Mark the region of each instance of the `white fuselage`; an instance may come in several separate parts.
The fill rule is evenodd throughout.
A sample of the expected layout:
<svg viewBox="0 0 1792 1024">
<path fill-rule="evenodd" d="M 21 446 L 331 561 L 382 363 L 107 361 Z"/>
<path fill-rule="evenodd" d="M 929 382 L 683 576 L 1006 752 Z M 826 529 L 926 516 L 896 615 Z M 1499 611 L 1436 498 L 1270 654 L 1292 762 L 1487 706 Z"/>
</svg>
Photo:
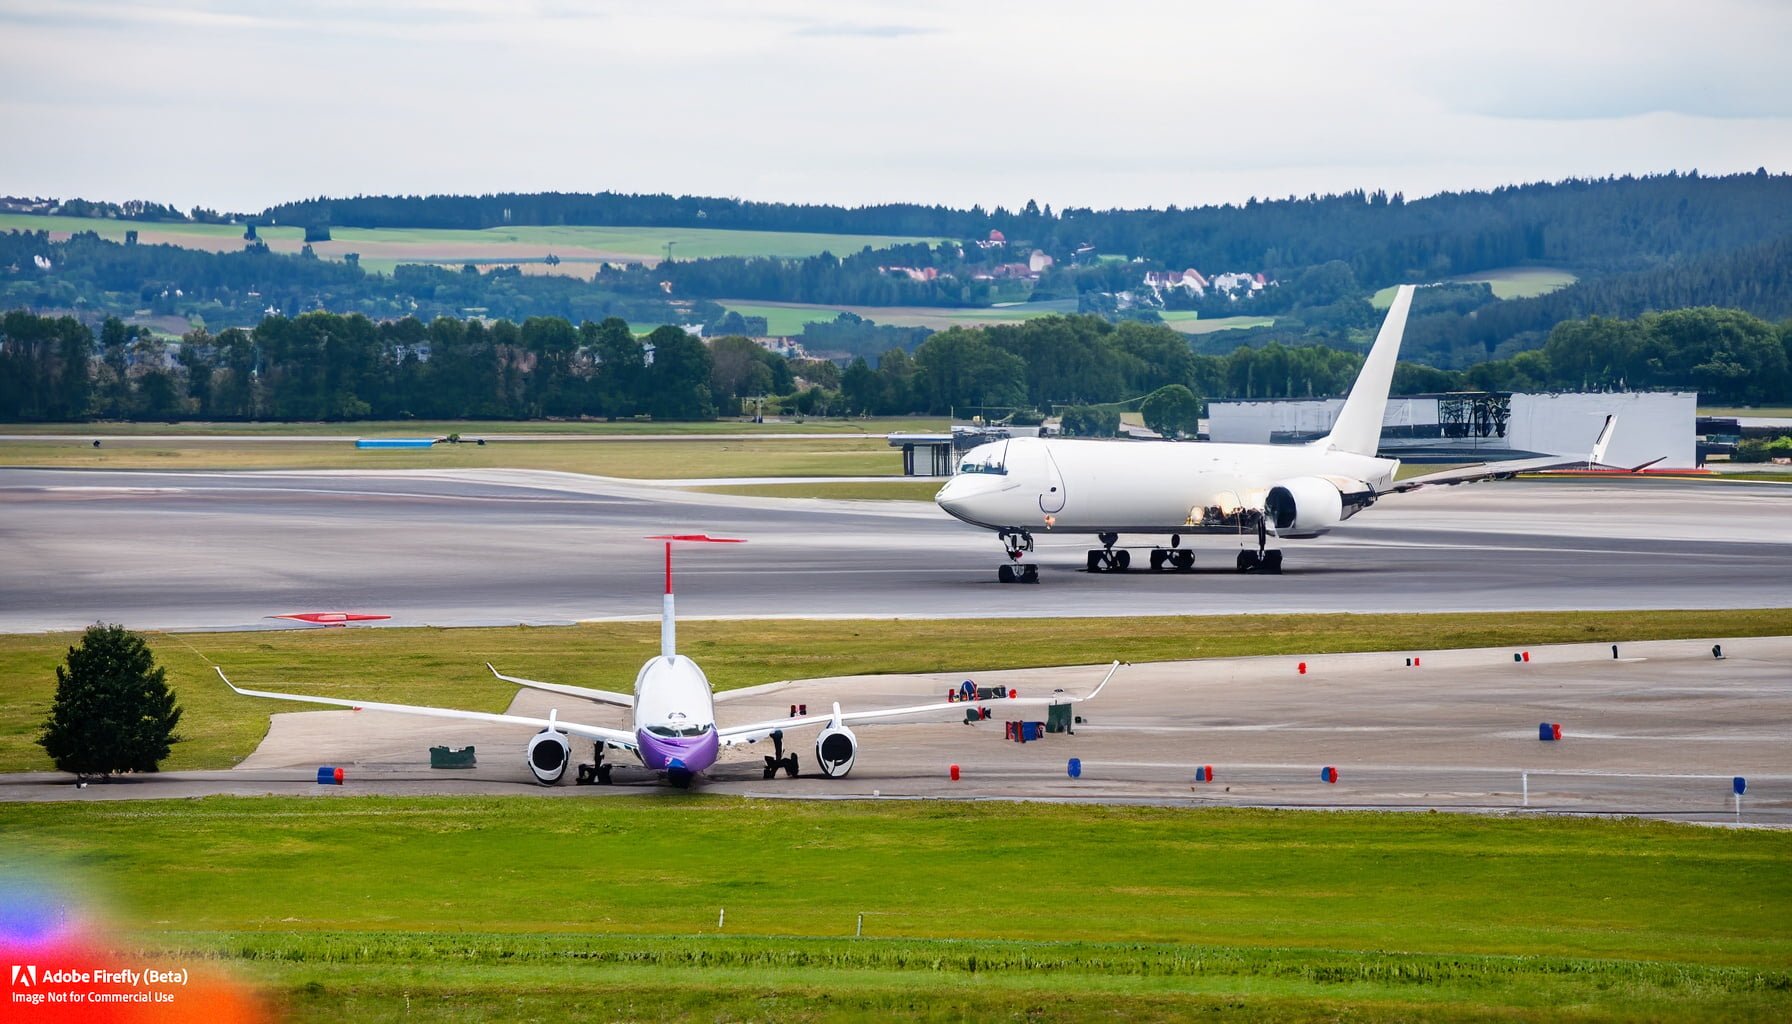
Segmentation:
<svg viewBox="0 0 1792 1024">
<path fill-rule="evenodd" d="M 658 656 L 645 663 L 637 675 L 634 692 L 634 729 L 639 744 L 638 753 L 645 767 L 658 770 L 681 767 L 694 773 L 704 771 L 714 763 L 718 749 L 712 689 L 701 669 L 690 658 L 675 654 Z"/>
<path fill-rule="evenodd" d="M 937 493 L 936 502 L 951 515 L 970 524 L 994 530 L 1090 534 L 1113 533 L 1177 534 L 1235 532 L 1241 528 L 1240 512 L 1262 510 L 1272 487 L 1295 478 L 1325 478 L 1345 492 L 1382 489 L 1391 483 L 1399 461 L 1334 450 L 1322 445 L 1277 445 L 1108 441 L 1065 439 L 1017 438 L 979 446 L 966 454 L 955 477 Z"/>
</svg>

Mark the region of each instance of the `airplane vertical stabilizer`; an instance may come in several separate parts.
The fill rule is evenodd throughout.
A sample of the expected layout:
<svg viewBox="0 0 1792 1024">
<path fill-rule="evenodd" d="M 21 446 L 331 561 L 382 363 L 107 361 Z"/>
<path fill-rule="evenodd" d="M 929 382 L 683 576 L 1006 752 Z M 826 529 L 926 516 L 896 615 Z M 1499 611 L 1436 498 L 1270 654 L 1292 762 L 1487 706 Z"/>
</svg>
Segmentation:
<svg viewBox="0 0 1792 1024">
<path fill-rule="evenodd" d="M 1375 341 L 1329 435 L 1322 443 L 1332 449 L 1370 456 L 1378 453 L 1386 404 L 1415 285 L 1400 285 Z"/>
</svg>

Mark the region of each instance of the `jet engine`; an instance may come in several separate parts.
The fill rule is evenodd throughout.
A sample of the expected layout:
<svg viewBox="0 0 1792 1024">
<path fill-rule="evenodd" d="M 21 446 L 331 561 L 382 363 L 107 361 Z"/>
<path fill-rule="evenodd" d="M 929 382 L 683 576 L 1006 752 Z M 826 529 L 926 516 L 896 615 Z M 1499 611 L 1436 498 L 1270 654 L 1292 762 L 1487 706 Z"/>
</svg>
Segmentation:
<svg viewBox="0 0 1792 1024">
<path fill-rule="evenodd" d="M 849 773 L 856 760 L 857 743 L 855 734 L 843 724 L 824 729 L 816 740 L 816 757 L 823 774 L 829 777 L 843 777 Z"/>
<path fill-rule="evenodd" d="M 1265 513 L 1279 536 L 1313 536 L 1326 532 L 1346 518 L 1344 497 L 1339 487 L 1329 480 L 1319 477 L 1298 477 L 1279 482 L 1271 487 L 1265 499 Z"/>
<path fill-rule="evenodd" d="M 553 785 L 561 779 L 570 760 L 571 746 L 566 734 L 550 729 L 544 729 L 531 740 L 527 748 L 527 763 L 538 782 L 544 785 Z"/>
</svg>

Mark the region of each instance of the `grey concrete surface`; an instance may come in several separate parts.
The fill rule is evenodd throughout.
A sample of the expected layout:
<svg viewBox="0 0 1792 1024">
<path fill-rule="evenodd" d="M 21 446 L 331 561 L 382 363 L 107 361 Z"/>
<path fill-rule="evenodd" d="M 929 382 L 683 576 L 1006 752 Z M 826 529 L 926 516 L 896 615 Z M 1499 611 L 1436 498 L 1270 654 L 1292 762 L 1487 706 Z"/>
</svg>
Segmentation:
<svg viewBox="0 0 1792 1024">
<path fill-rule="evenodd" d="M 1080 570 L 1089 538 L 1039 535 L 1040 586 L 1003 586 L 994 581 L 1002 550 L 993 536 L 956 523 L 928 503 L 764 499 L 697 493 L 657 484 L 536 471 L 227 473 L 0 469 L 0 632 L 76 629 L 100 620 L 156 629 L 254 628 L 279 612 L 347 610 L 387 613 L 394 625 L 533 623 L 656 616 L 661 555 L 642 536 L 673 530 L 742 536 L 747 546 L 687 551 L 680 556 L 680 610 L 688 616 L 928 617 L 1337 611 L 1516 610 L 1792 606 L 1792 488 L 1768 484 L 1650 480 L 1518 482 L 1432 489 L 1387 498 L 1324 539 L 1287 544 L 1287 572 L 1277 577 L 1231 573 L 1236 545 L 1202 547 L 1194 574 L 1089 575 Z"/>
<path fill-rule="evenodd" d="M 1003 740 L 1003 704 L 992 700 L 992 720 L 968 727 L 957 720 L 863 725 L 857 766 L 847 779 L 762 779 L 763 744 L 727 752 L 700 791 L 768 798 L 1012 799 L 1203 806 L 1344 807 L 1521 814 L 1626 814 L 1692 821 L 1792 827 L 1792 637 L 1622 644 L 1616 660 L 1606 644 L 1529 647 L 1530 661 L 1515 664 L 1513 648 L 1175 662 L 1125 667 L 1098 699 L 1079 705 L 1076 732 L 1022 745 Z M 5 776 L 0 800 L 88 800 L 276 793 L 309 795 L 506 793 L 558 797 L 681 799 L 651 774 L 615 754 L 617 786 L 536 786 L 522 761 L 528 730 L 364 712 L 275 713 L 268 738 L 237 770 L 146 777 L 75 790 L 64 775 Z M 936 674 L 810 680 L 758 687 L 719 706 L 724 725 L 783 717 L 792 703 L 869 708 L 931 700 L 964 676 Z M 1024 695 L 1088 692 L 1106 669 L 1086 666 L 974 674 L 979 683 L 1013 686 Z M 514 711 L 621 725 L 624 712 L 523 690 Z M 474 771 L 430 771 L 427 747 L 476 745 L 481 765 Z M 319 763 L 345 767 L 345 787 L 319 787 L 313 779 Z M 813 763 L 813 729 L 790 742 L 806 766 Z M 1729 780 L 1738 774 L 1750 780 L 1738 817 Z M 1561 742 L 1539 742 L 1539 722 L 1561 723 Z M 1201 765 L 1213 765 L 1216 782 L 1193 782 Z M 1067 777 L 1070 757 L 1082 761 L 1082 778 Z M 1319 781 L 1325 766 L 1338 769 L 1337 784 Z M 1722 643 L 1725 660 L 1712 658 L 1711 644 Z"/>
</svg>

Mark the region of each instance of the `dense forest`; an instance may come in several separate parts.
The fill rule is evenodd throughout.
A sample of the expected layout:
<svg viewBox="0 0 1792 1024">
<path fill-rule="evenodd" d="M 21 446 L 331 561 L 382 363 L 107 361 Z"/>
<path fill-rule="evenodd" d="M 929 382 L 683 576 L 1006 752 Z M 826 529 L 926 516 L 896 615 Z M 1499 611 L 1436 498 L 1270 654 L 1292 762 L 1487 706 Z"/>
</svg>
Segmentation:
<svg viewBox="0 0 1792 1024">
<path fill-rule="evenodd" d="M 846 365 L 778 356 L 742 336 L 701 340 L 673 326 L 637 338 L 621 318 L 576 323 L 552 316 L 510 321 L 402 318 L 377 322 L 359 314 L 310 313 L 268 317 L 251 329 L 193 330 L 176 344 L 110 317 L 96 333 L 77 319 L 12 312 L 0 319 L 0 420 L 73 421 L 88 419 L 329 420 L 428 418 L 651 417 L 655 419 L 700 419 L 740 412 L 744 400 L 770 398 L 776 410 L 840 414 L 962 413 L 977 409 L 1047 413 L 1062 407 L 1129 404 L 1171 383 L 1205 398 L 1269 398 L 1340 395 L 1355 377 L 1362 355 L 1321 345 L 1245 347 L 1224 355 L 1195 354 L 1184 337 L 1165 326 L 1082 315 L 1045 317 L 1021 325 L 950 329 L 931 335 L 911 354 L 899 348 Z M 1557 324 L 1542 348 L 1455 372 L 1402 362 L 1393 387 L 1403 394 L 1462 389 L 1696 388 L 1707 403 L 1792 403 L 1792 320 L 1775 325 L 1738 311 L 1700 308 L 1618 320 L 1596 317 Z"/>
<path fill-rule="evenodd" d="M 1350 263 L 1360 281 L 1374 288 L 1416 276 L 1431 279 L 1524 263 L 1558 264 L 1581 272 L 1638 269 L 1667 258 L 1747 246 L 1792 233 L 1792 177 L 1761 172 L 1710 178 L 1691 173 L 1526 184 L 1479 192 L 1446 193 L 1412 201 L 1378 192 L 1252 200 L 1244 204 L 1142 210 L 1042 209 L 1031 201 L 1018 211 L 897 204 L 855 207 L 752 202 L 729 198 L 602 193 L 320 198 L 274 206 L 256 216 L 267 223 L 372 227 L 485 228 L 520 224 L 694 227 L 980 239 L 999 229 L 1012 243 L 1036 246 L 1062 259 L 1087 246 L 1098 252 L 1211 270 L 1244 267 L 1280 274 L 1337 259 Z"/>
</svg>

